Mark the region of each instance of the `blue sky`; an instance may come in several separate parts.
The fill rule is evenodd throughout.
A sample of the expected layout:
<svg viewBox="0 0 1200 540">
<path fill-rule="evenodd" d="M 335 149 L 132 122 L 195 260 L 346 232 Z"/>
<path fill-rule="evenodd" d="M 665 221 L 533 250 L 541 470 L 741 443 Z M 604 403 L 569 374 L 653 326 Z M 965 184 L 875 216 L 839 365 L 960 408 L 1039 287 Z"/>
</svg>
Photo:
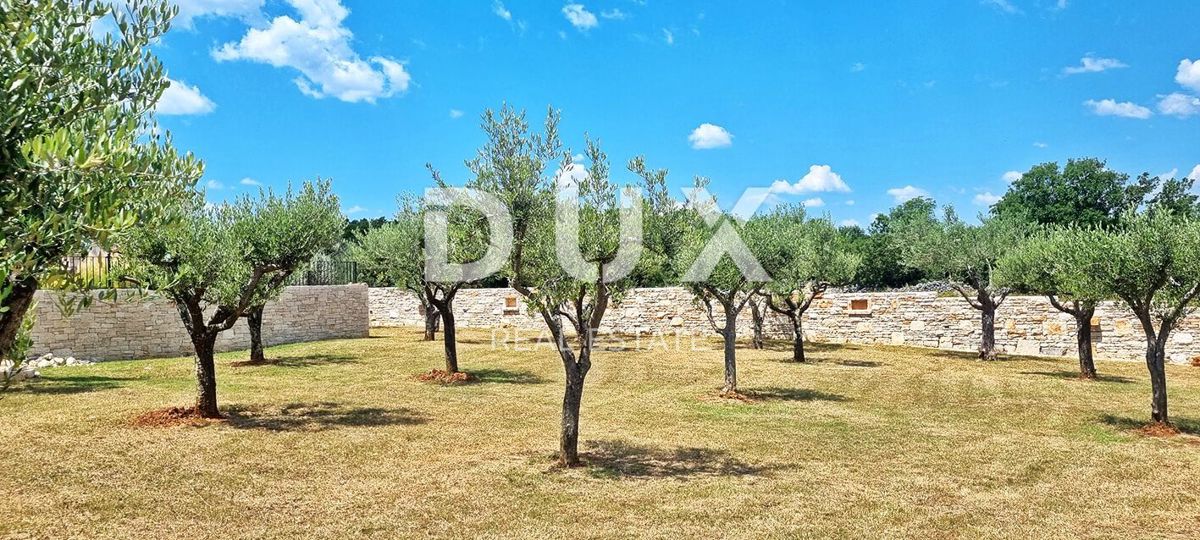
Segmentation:
<svg viewBox="0 0 1200 540">
<path fill-rule="evenodd" d="M 540 120 L 548 104 L 562 110 L 565 143 L 582 150 L 584 131 L 601 140 L 619 181 L 635 181 L 622 167 L 628 158 L 643 153 L 651 166 L 669 168 L 671 185 L 684 188 L 696 174 L 712 178 L 712 191 L 730 206 L 746 186 L 775 187 L 777 200 L 802 201 L 837 220 L 863 223 L 908 196 L 925 193 L 972 216 L 1006 189 L 1005 173 L 1071 157 L 1098 156 L 1125 173 L 1200 174 L 1200 1 L 1142 2 L 1063 0 L 962 0 L 898 2 L 684 2 L 613 0 L 602 2 L 447 2 L 323 0 L 179 0 L 183 18 L 156 49 L 174 83 L 160 107 L 160 123 L 171 130 L 177 144 L 206 160 L 210 200 L 226 199 L 260 184 L 277 187 L 319 175 L 331 178 L 351 218 L 392 214 L 397 193 L 422 190 L 430 181 L 424 163 L 434 163 L 453 184 L 469 178 L 463 163 L 482 142 L 479 113 L 507 101 Z"/>
</svg>

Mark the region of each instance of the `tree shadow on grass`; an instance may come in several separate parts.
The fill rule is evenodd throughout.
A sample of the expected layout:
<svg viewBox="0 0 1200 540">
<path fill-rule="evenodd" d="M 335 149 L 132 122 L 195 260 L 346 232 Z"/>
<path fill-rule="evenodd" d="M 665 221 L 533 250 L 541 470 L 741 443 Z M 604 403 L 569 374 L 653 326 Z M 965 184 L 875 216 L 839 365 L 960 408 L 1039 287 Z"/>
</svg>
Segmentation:
<svg viewBox="0 0 1200 540">
<path fill-rule="evenodd" d="M 426 423 L 428 419 L 418 411 L 406 408 L 349 407 L 329 402 L 312 402 L 308 403 L 290 403 L 280 407 L 255 405 L 233 405 L 225 408 L 228 424 L 232 427 L 251 430 L 316 432 L 345 427 L 364 427 L 398 425 L 417 425 Z"/>
<path fill-rule="evenodd" d="M 1109 414 L 1104 414 L 1099 417 L 1100 422 L 1109 426 L 1123 431 L 1142 432 L 1151 426 L 1150 421 L 1143 419 L 1138 419 L 1122 416 L 1117 416 Z M 1189 418 L 1174 417 L 1170 420 L 1172 424 L 1180 433 L 1200 436 L 1200 420 Z"/>
<path fill-rule="evenodd" d="M 616 478 L 672 478 L 681 480 L 704 477 L 766 475 L 783 467 L 777 465 L 752 464 L 738 459 L 723 450 L 694 447 L 667 449 L 637 445 L 619 440 L 587 441 L 583 458 L 590 474 L 595 477 Z"/>
<path fill-rule="evenodd" d="M 230 367 L 282 367 L 297 368 L 337 364 L 351 364 L 358 363 L 358 359 L 354 356 L 346 355 L 314 354 L 300 356 L 285 356 L 277 358 L 269 358 L 264 362 L 260 363 L 249 361 L 236 361 L 231 363 Z"/>
<path fill-rule="evenodd" d="M 806 339 L 804 342 L 804 350 L 806 353 L 815 352 L 857 351 L 865 349 L 862 345 L 846 343 L 845 344 L 815 341 L 810 341 Z M 772 339 L 765 340 L 763 350 L 777 351 L 782 352 L 793 352 L 794 342 L 790 339 L 785 340 Z"/>
<path fill-rule="evenodd" d="M 754 401 L 833 401 L 838 402 L 849 401 L 847 397 L 837 394 L 833 394 L 810 389 L 774 387 L 759 388 L 739 391 L 742 395 Z"/>
<path fill-rule="evenodd" d="M 1058 370 L 1056 371 L 1023 371 L 1018 373 L 1022 375 L 1034 375 L 1050 377 L 1061 379 L 1087 381 L 1080 377 L 1078 371 L 1064 370 Z M 1116 375 L 1098 374 L 1096 380 L 1100 382 L 1109 382 L 1126 384 L 1136 382 L 1132 378 Z"/>
<path fill-rule="evenodd" d="M 482 369 L 471 369 L 467 370 L 470 375 L 474 377 L 473 383 L 523 384 L 543 384 L 549 381 L 536 374 L 528 371 L 511 370 L 500 368 L 484 368 Z"/>
<path fill-rule="evenodd" d="M 123 386 L 125 382 L 140 380 L 135 378 L 112 377 L 93 375 L 79 375 L 57 376 L 53 374 L 45 374 L 42 378 L 30 381 L 24 381 L 12 384 L 3 392 L 15 394 L 21 393 L 37 395 L 67 395 L 114 389 Z"/>
</svg>

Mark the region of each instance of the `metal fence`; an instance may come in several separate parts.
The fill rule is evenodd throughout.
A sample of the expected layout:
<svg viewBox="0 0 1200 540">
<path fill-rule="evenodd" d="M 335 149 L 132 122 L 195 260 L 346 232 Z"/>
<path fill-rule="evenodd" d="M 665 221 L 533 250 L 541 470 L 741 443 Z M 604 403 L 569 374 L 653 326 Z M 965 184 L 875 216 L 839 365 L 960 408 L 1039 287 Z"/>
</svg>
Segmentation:
<svg viewBox="0 0 1200 540">
<path fill-rule="evenodd" d="M 103 289 L 123 286 L 117 269 L 119 254 L 111 254 L 77 257 L 71 257 L 64 260 L 64 267 L 71 280 L 72 288 L 81 286 L 87 289 Z M 326 259 L 322 258 L 313 261 L 290 275 L 285 285 L 294 286 L 341 285 L 356 283 L 360 280 L 357 263 L 353 261 Z M 69 284 L 65 281 L 59 282 L 52 281 L 45 284 L 48 289 L 62 288 Z"/>
<path fill-rule="evenodd" d="M 287 286 L 341 285 L 359 282 L 358 268 L 356 261 L 350 261 L 323 259 L 319 259 L 310 262 L 306 267 L 293 273 L 288 279 Z"/>
</svg>

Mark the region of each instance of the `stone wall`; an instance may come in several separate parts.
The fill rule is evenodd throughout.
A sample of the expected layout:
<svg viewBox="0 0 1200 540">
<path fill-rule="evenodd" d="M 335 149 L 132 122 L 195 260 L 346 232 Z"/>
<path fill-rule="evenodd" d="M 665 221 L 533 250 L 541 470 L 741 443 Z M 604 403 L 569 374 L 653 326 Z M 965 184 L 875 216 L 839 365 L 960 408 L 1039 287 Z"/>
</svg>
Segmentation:
<svg viewBox="0 0 1200 540">
<path fill-rule="evenodd" d="M 980 314 L 959 297 L 940 296 L 933 292 L 892 292 L 884 293 L 828 293 L 815 301 L 803 320 L 805 338 L 823 342 L 907 345 L 974 352 L 981 338 Z M 1004 352 L 1024 355 L 1075 356 L 1074 318 L 1053 308 L 1044 296 L 1016 296 L 1008 298 L 997 312 L 996 329 L 997 347 Z M 712 329 L 703 310 L 685 288 L 634 289 L 605 316 L 601 331 L 625 334 L 712 334 Z M 545 330 L 541 319 L 529 315 L 520 296 L 512 289 L 463 289 L 455 301 L 455 318 L 462 327 L 501 328 L 538 332 Z M 1107 301 L 1099 306 L 1092 324 L 1095 356 L 1102 359 L 1143 360 L 1145 343 L 1140 324 L 1122 304 Z M 411 293 L 391 288 L 372 288 L 369 296 L 371 326 L 423 326 L 419 302 Z M 1200 334 L 1200 317 L 1186 318 L 1171 336 L 1168 351 L 1171 362 L 1183 363 L 1200 354 L 1200 345 L 1194 338 Z M 770 312 L 766 322 L 767 333 L 773 337 L 790 337 L 790 325 L 780 316 Z M 739 318 L 739 336 L 747 336 L 750 330 L 750 315 L 748 307 Z"/>
<path fill-rule="evenodd" d="M 128 292 L 121 293 L 117 301 L 100 301 L 66 318 L 56 306 L 55 292 L 38 291 L 37 318 L 33 333 L 34 343 L 32 354 L 39 356 L 46 353 L 92 359 L 128 359 L 193 355 L 193 349 L 174 304 L 163 298 L 136 299 Z M 279 299 L 268 304 L 264 312 L 263 339 L 267 346 L 328 339 L 366 337 L 369 332 L 368 291 L 366 285 L 287 287 Z M 248 349 L 249 333 L 246 323 L 239 321 L 234 327 L 220 334 L 216 346 L 218 351 Z"/>
</svg>

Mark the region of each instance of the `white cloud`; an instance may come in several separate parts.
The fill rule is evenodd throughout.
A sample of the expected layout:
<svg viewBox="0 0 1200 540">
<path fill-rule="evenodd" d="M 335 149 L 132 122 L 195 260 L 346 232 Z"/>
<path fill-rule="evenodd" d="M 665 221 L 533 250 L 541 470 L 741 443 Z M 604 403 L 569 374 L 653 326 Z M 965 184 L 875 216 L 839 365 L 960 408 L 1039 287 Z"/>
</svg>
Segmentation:
<svg viewBox="0 0 1200 540">
<path fill-rule="evenodd" d="M 348 216 L 361 213 L 366 211 L 366 208 L 358 205 L 355 205 L 348 208 L 344 208 L 342 211 L 343 214 Z"/>
<path fill-rule="evenodd" d="M 852 219 L 846 219 L 839 222 L 839 226 L 846 227 L 861 227 L 860 223 L 856 220 Z"/>
<path fill-rule="evenodd" d="M 169 85 L 160 98 L 155 108 L 156 112 L 161 115 L 200 115 L 207 114 L 215 110 L 216 106 L 212 101 L 201 93 L 198 87 L 188 85 L 184 82 L 168 79 Z"/>
<path fill-rule="evenodd" d="M 689 136 L 688 139 L 693 149 L 709 149 L 722 148 L 731 146 L 733 135 L 723 127 L 708 123 L 703 123 L 693 130 Z"/>
<path fill-rule="evenodd" d="M 581 163 L 583 159 L 582 155 L 573 156 L 571 165 L 565 169 L 560 168 L 555 171 L 555 181 L 556 185 L 559 189 L 563 189 L 572 185 L 579 185 L 582 181 L 588 177 L 588 168 Z"/>
<path fill-rule="evenodd" d="M 861 62 L 857 62 L 852 64 L 850 70 L 852 72 L 861 72 L 866 69 L 866 65 Z"/>
<path fill-rule="evenodd" d="M 628 18 L 628 14 L 617 8 L 601 12 L 600 17 L 605 19 L 616 20 L 623 20 Z"/>
<path fill-rule="evenodd" d="M 497 16 L 506 21 L 512 21 L 512 14 L 504 5 L 501 1 L 497 0 L 493 4 L 492 9 L 493 13 Z"/>
<path fill-rule="evenodd" d="M 1011 14 L 1018 14 L 1023 12 L 1008 0 L 981 0 L 981 4 L 992 6 L 1001 11 Z"/>
<path fill-rule="evenodd" d="M 1116 116 L 1128 118 L 1144 119 L 1149 118 L 1152 114 L 1151 110 L 1145 107 L 1129 102 L 1117 102 L 1111 98 L 1098 101 L 1094 100 L 1088 100 L 1083 103 L 1095 114 L 1101 116 Z"/>
<path fill-rule="evenodd" d="M 852 206 L 855 204 L 855 200 L 847 200 L 843 203 L 848 206 Z"/>
<path fill-rule="evenodd" d="M 926 190 L 909 185 L 903 186 L 905 187 L 888 189 L 887 194 L 893 197 L 895 203 L 899 204 L 918 197 L 928 197 L 930 194 Z"/>
<path fill-rule="evenodd" d="M 225 188 L 224 184 L 216 180 L 210 180 L 205 183 L 207 189 L 216 191 L 217 190 L 221 190 Z"/>
<path fill-rule="evenodd" d="M 1062 10 L 1067 8 L 1069 3 L 1068 0 L 1057 0 L 1056 5 L 1057 6 L 1055 6 L 1057 10 Z"/>
<path fill-rule="evenodd" d="M 1171 178 L 1171 179 L 1175 178 L 1178 172 L 1178 168 L 1172 168 L 1171 170 L 1157 175 L 1158 178 Z"/>
<path fill-rule="evenodd" d="M 1172 93 L 1161 97 L 1157 107 L 1160 113 L 1180 117 L 1185 117 L 1200 114 L 1200 97 L 1179 93 Z"/>
<path fill-rule="evenodd" d="M 1001 177 L 1003 181 L 1010 184 L 1022 178 L 1024 174 L 1018 171 L 1006 171 Z"/>
<path fill-rule="evenodd" d="M 674 34 L 669 30 L 664 28 L 662 31 L 663 35 L 664 42 L 668 45 L 673 45 L 675 41 Z"/>
<path fill-rule="evenodd" d="M 577 29 L 581 31 L 586 31 L 597 26 L 599 22 L 595 14 L 589 11 L 581 4 L 567 4 L 562 9 L 562 13 L 570 23 Z"/>
<path fill-rule="evenodd" d="M 1111 69 L 1126 68 L 1129 66 L 1117 59 L 1111 58 L 1098 58 L 1088 55 L 1082 58 L 1079 66 L 1071 66 L 1063 68 L 1062 74 L 1067 75 L 1102 72 Z"/>
<path fill-rule="evenodd" d="M 1033 146 L 1039 148 L 1043 148 L 1043 149 L 1048 147 L 1048 144 L 1043 142 L 1035 142 L 1034 141 Z"/>
<path fill-rule="evenodd" d="M 1188 179 L 1200 181 L 1200 164 L 1197 164 L 1191 171 L 1187 176 Z"/>
<path fill-rule="evenodd" d="M 1179 84 L 1200 92 L 1200 60 L 1194 61 L 1188 59 L 1184 59 L 1179 63 L 1177 73 L 1175 79 Z"/>
<path fill-rule="evenodd" d="M 820 207 L 825 206 L 825 202 L 820 197 L 813 198 L 807 199 L 802 202 L 803 206 L 807 208 L 816 208 Z"/>
<path fill-rule="evenodd" d="M 264 185 L 261 182 L 249 177 L 245 177 L 240 180 L 239 183 L 244 186 L 249 186 L 256 187 Z"/>
<path fill-rule="evenodd" d="M 192 28 L 195 19 L 206 17 L 235 17 L 250 21 L 262 21 L 262 9 L 266 0 L 174 0 L 173 3 L 180 9 L 172 24 L 176 26 L 187 29 Z"/>
<path fill-rule="evenodd" d="M 975 195 L 972 201 L 974 205 L 983 206 L 990 206 L 999 201 L 1001 197 L 990 192 L 983 192 Z"/>
<path fill-rule="evenodd" d="M 249 29 L 240 41 L 227 43 L 211 53 L 217 61 L 245 60 L 296 69 L 301 75 L 293 81 L 303 94 L 316 98 L 330 96 L 349 102 L 374 102 L 406 91 L 412 78 L 400 62 L 384 56 L 373 56 L 365 60 L 351 48 L 353 33 L 341 24 L 350 12 L 337 0 L 286 0 L 298 13 L 299 21 L 287 15 L 276 17 L 265 27 Z"/>
<path fill-rule="evenodd" d="M 460 118 L 464 116 L 464 112 L 460 110 L 456 109 L 450 109 L 449 114 L 450 119 L 456 119 Z"/>
<path fill-rule="evenodd" d="M 776 180 L 771 187 L 771 191 L 777 193 L 796 194 L 826 192 L 847 192 L 851 191 L 840 175 L 832 171 L 831 166 L 827 165 L 811 165 L 808 173 L 794 184 L 790 184 L 785 180 Z"/>
</svg>

